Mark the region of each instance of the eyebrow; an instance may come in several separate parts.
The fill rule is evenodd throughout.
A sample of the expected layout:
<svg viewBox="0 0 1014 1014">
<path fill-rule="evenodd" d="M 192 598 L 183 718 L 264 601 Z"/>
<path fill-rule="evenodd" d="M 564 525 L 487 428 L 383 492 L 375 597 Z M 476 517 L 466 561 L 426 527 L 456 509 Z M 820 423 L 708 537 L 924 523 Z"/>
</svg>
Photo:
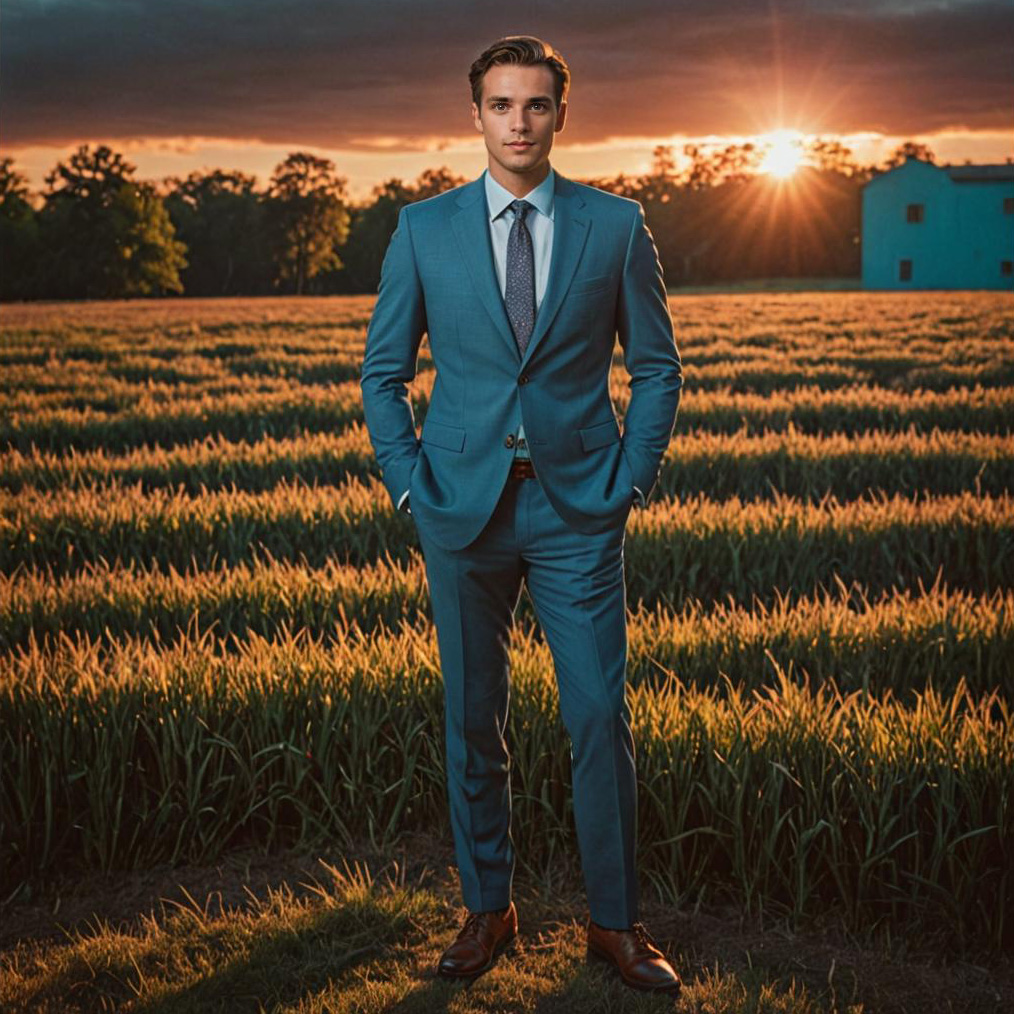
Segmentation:
<svg viewBox="0 0 1014 1014">
<path fill-rule="evenodd" d="M 488 103 L 503 102 L 509 102 L 513 100 L 508 96 L 491 96 L 487 99 Z M 551 97 L 547 95 L 539 95 L 530 97 L 527 102 L 540 101 L 548 103 L 552 101 Z"/>
</svg>

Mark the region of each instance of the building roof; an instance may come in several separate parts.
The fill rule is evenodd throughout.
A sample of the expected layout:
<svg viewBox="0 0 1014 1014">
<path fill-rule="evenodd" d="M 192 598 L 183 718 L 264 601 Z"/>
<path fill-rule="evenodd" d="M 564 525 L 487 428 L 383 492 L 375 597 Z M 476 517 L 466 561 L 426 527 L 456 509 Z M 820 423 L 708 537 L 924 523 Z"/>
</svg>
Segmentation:
<svg viewBox="0 0 1014 1014">
<path fill-rule="evenodd" d="M 870 179 L 860 185 L 865 188 L 877 183 L 880 180 L 913 164 L 930 167 L 940 172 L 946 173 L 951 181 L 958 184 L 971 183 L 994 183 L 1014 182 L 1014 163 L 1009 163 L 974 165 L 940 165 L 909 155 L 904 162 L 889 169 L 875 169 Z"/>
<path fill-rule="evenodd" d="M 941 167 L 955 183 L 976 182 L 1014 182 L 1014 164 L 1006 164 L 966 165 L 945 165 Z"/>
</svg>

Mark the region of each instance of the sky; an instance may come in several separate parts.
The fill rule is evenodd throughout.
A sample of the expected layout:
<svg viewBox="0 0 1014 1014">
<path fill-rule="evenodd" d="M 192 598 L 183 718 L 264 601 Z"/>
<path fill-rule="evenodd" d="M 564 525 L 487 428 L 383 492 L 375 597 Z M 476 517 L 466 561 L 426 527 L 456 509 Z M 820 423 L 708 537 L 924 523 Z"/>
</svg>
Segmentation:
<svg viewBox="0 0 1014 1014">
<path fill-rule="evenodd" d="M 185 175 L 196 169 L 241 169 L 264 182 L 289 152 L 301 150 L 332 159 L 354 199 L 366 199 L 375 184 L 392 177 L 412 181 L 426 168 L 442 166 L 474 179 L 488 163 L 483 141 L 471 121 L 467 68 L 490 43 L 509 33 L 544 38 L 561 52 L 572 73 L 567 122 L 555 140 L 550 162 L 562 173 L 579 178 L 646 171 L 656 144 L 672 144 L 679 168 L 684 143 L 725 145 L 785 130 L 840 140 L 863 162 L 879 161 L 904 139 L 926 142 L 941 162 L 1002 162 L 1014 155 L 1014 4 L 1007 0 L 632 0 L 521 0 L 497 4 L 463 0 L 4 0 L 0 24 L 0 149 L 38 190 L 47 172 L 82 143 L 105 143 L 126 155 L 142 180 Z"/>
</svg>

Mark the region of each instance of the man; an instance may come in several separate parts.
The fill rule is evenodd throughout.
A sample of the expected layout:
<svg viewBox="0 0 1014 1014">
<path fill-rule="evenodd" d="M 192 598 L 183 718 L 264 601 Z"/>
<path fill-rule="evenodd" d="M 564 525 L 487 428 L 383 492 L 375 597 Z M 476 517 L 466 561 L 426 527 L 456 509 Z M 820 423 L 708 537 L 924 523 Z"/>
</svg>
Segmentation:
<svg viewBox="0 0 1014 1014">
<path fill-rule="evenodd" d="M 570 73 L 560 54 L 537 38 L 512 35 L 493 44 L 471 65 L 472 116 L 488 150 L 488 168 L 478 180 L 402 209 L 383 264 L 377 301 L 368 329 L 361 383 L 367 428 L 392 502 L 414 518 L 425 561 L 445 687 L 448 793 L 457 862 L 468 918 L 437 966 L 440 976 L 470 979 L 487 970 L 517 935 L 517 914 L 511 897 L 514 863 L 506 725 L 509 695 L 508 639 L 524 580 L 553 656 L 562 716 L 571 739 L 575 821 L 589 906 L 588 956 L 611 962 L 628 986 L 676 994 L 681 981 L 637 917 L 635 756 L 626 697 L 626 605 L 623 566 L 624 527 L 633 503 L 646 504 L 675 424 L 683 374 L 657 253 L 639 203 L 567 180 L 548 163 L 554 135 L 564 127 Z M 437 374 L 419 439 L 407 394 L 424 331 Z M 622 437 L 609 395 L 608 382 L 617 332 L 632 389 Z"/>
</svg>

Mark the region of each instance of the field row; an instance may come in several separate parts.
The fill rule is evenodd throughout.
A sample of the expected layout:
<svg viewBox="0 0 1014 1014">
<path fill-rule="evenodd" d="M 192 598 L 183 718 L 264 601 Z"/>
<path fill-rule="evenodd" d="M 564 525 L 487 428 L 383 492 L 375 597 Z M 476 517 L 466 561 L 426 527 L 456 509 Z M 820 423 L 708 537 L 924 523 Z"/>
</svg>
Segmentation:
<svg viewBox="0 0 1014 1014">
<path fill-rule="evenodd" d="M 1014 339 L 1010 294 L 1002 292 L 937 292 L 928 300 L 924 293 L 771 293 L 671 295 L 669 304 L 678 344 L 690 348 L 708 348 L 730 341 L 736 348 L 790 354 L 796 350 L 824 350 L 828 353 L 901 350 L 940 357 L 965 355 L 969 359 Z M 7 355 L 17 354 L 94 356 L 96 349 L 122 348 L 127 351 L 158 349 L 167 357 L 203 353 L 207 348 L 217 349 L 219 356 L 263 350 L 321 349 L 363 341 L 376 296 L 324 297 L 233 299 L 138 300 L 75 304 L 71 313 L 61 304 L 12 304 L 3 308 Z"/>
<path fill-rule="evenodd" d="M 801 365 L 824 363 L 896 375 L 926 367 L 978 368 L 1008 364 L 1014 354 L 1014 325 L 1010 322 L 1009 305 L 1005 316 L 1002 312 L 977 330 L 942 322 L 932 329 L 907 322 L 897 328 L 880 329 L 876 320 L 857 327 L 854 322 L 835 320 L 822 327 L 811 319 L 796 316 L 779 321 L 738 325 L 726 319 L 700 319 L 672 312 L 676 344 L 700 364 L 766 361 L 774 368 L 787 361 Z M 295 366 L 299 360 L 326 355 L 363 354 L 367 335 L 367 320 L 355 325 L 299 327 L 161 329 L 99 331 L 74 327 L 44 331 L 4 328 L 4 344 L 0 351 L 0 362 L 17 379 L 41 368 L 57 372 L 107 368 L 113 375 L 118 368 L 180 367 L 183 378 L 190 374 L 220 374 L 220 368 L 232 361 L 258 360 Z M 4 306 L 4 322 L 10 315 Z"/>
<path fill-rule="evenodd" d="M 283 374 L 319 362 L 339 362 L 351 357 L 362 359 L 367 333 L 364 328 L 324 328 L 314 332 L 276 333 L 237 340 L 166 340 L 156 332 L 143 336 L 110 335 L 75 339 L 4 331 L 5 343 L 0 350 L 0 360 L 17 388 L 30 387 L 32 379 L 48 390 L 54 377 L 67 386 L 74 376 L 149 379 L 179 378 L 180 382 L 226 377 L 234 364 L 255 372 Z M 855 336 L 797 326 L 774 339 L 772 332 L 765 331 L 756 342 L 750 334 L 728 338 L 721 329 L 676 333 L 677 346 L 697 365 L 762 363 L 776 372 L 788 363 L 794 367 L 820 365 L 895 379 L 925 369 L 982 370 L 1009 366 L 1014 354 L 1014 325 L 1009 325 L 1006 335 L 919 338 L 908 335 L 902 343 L 896 337 L 874 334 Z M 426 351 L 429 339 L 422 339 L 421 350 Z"/>
<path fill-rule="evenodd" d="M 54 369 L 43 366 L 10 368 L 0 406 L 6 410 L 24 413 L 62 408 L 91 409 L 109 411 L 126 409 L 144 400 L 165 401 L 240 393 L 245 390 L 278 391 L 305 385 L 331 385 L 357 379 L 361 372 L 362 351 L 352 355 L 325 354 L 299 357 L 298 372 L 277 367 L 268 362 L 238 360 L 227 370 L 209 370 L 206 361 L 159 363 L 126 363 L 113 369 L 83 368 L 77 364 L 61 365 Z M 420 357 L 420 370 L 432 366 Z"/>
<path fill-rule="evenodd" d="M 190 400 L 144 401 L 122 412 L 65 409 L 26 414 L 13 412 L 0 420 L 0 449 L 63 451 L 101 449 L 115 453 L 143 445 L 170 447 L 212 437 L 233 441 L 296 436 L 305 430 L 334 432 L 364 418 L 358 380 L 326 388 L 314 387 L 264 392 L 251 391 Z M 811 388 L 762 395 L 737 393 L 726 389 L 709 392 L 686 391 L 679 410 L 675 437 L 694 431 L 756 435 L 769 430 L 787 430 L 790 426 L 801 432 L 854 435 L 869 431 L 942 430 L 1010 435 L 1014 426 L 1014 388 L 909 393 L 861 386 L 826 392 Z M 424 417 L 433 381 L 432 370 L 415 378 L 408 388 L 419 422 Z M 614 370 L 610 388 L 611 400 L 621 416 L 626 410 L 631 390 Z"/>
<path fill-rule="evenodd" d="M 758 435 L 697 432 L 678 435 L 666 450 L 656 496 L 764 497 L 779 493 L 804 499 L 819 499 L 827 494 L 856 499 L 871 490 L 889 494 L 954 494 L 970 490 L 993 495 L 1014 491 L 1014 436 L 959 432 L 873 431 L 850 437 L 839 434 L 808 434 L 791 429 Z M 213 438 L 167 448 L 143 446 L 116 453 L 103 450 L 23 453 L 15 450 L 0 454 L 0 488 L 12 492 L 30 489 L 56 491 L 113 484 L 140 485 L 145 489 L 178 488 L 192 495 L 226 487 L 265 492 L 282 481 L 331 484 L 341 475 L 365 480 L 379 472 L 365 426 L 355 421 L 339 433 L 307 432 L 292 438 L 266 437 L 255 443 Z"/>
<path fill-rule="evenodd" d="M 334 353 L 253 355 L 228 359 L 216 369 L 208 369 L 208 360 L 165 362 L 157 359 L 134 357 L 112 365 L 75 362 L 23 367 L 6 366 L 5 390 L 0 396 L 0 410 L 29 415 L 60 410 L 124 411 L 145 401 L 170 401 L 236 393 L 252 388 L 262 392 L 308 385 L 335 385 L 359 378 L 363 350 L 354 352 Z M 728 389 L 743 393 L 765 394 L 800 388 L 830 391 L 862 384 L 912 392 L 918 390 L 944 391 L 953 388 L 994 388 L 1014 385 L 1014 346 L 1007 358 L 976 364 L 919 365 L 907 359 L 895 357 L 864 366 L 860 361 L 837 362 L 813 355 L 800 359 L 741 358 L 735 361 L 700 362 L 685 355 L 685 383 L 688 390 L 713 391 Z M 424 350 L 417 363 L 420 371 L 433 370 L 432 362 Z"/>
<path fill-rule="evenodd" d="M 407 829 L 446 828 L 443 690 L 432 631 L 366 632 L 352 625 L 345 636 L 321 645 L 304 636 L 245 640 L 236 654 L 219 655 L 206 640 L 188 639 L 153 650 L 148 641 L 123 643 L 112 653 L 70 643 L 20 656 L 0 683 L 0 763 L 12 776 L 0 781 L 2 890 L 58 866 L 112 869 L 186 860 L 210 862 L 240 840 L 271 846 L 346 841 L 359 834 L 389 846 Z M 785 904 L 800 915 L 838 910 L 853 927 L 879 920 L 947 926 L 957 935 L 998 948 L 1012 911 L 1007 849 L 1014 833 L 1014 732 L 1007 703 L 998 696 L 975 698 L 960 683 L 947 698 L 931 689 L 905 700 L 841 692 L 830 682 L 813 689 L 782 673 L 764 690 L 692 688 L 674 679 L 627 689 L 638 758 L 640 870 L 675 900 L 708 884 L 730 888 L 748 904 Z M 571 754 L 546 646 L 517 630 L 511 653 L 513 680 L 508 726 L 518 848 L 540 869 L 563 842 L 572 847 Z"/>
<path fill-rule="evenodd" d="M 690 598 L 772 601 L 778 593 L 808 595 L 820 586 L 859 583 L 873 596 L 894 587 L 930 586 L 941 572 L 950 586 L 978 593 L 1014 587 L 1014 498 L 966 494 L 950 497 L 907 499 L 902 497 L 810 504 L 791 499 L 711 501 L 703 496 L 653 504 L 628 516 L 625 550 L 631 599 L 677 606 Z M 212 568 L 259 558 L 300 561 L 317 568 L 334 558 L 358 567 L 388 556 L 402 562 L 418 549 L 413 517 L 394 511 L 379 479 L 364 484 L 352 479 L 333 488 L 284 483 L 265 493 L 217 491 L 194 497 L 181 492 L 130 487 L 69 491 L 58 497 L 34 491 L 0 495 L 0 546 L 3 574 L 30 567 L 56 576 L 74 573 L 96 561 L 162 566 Z"/>
<path fill-rule="evenodd" d="M 838 588 L 833 593 L 749 606 L 688 602 L 677 612 L 638 604 L 629 618 L 630 679 L 635 685 L 673 673 L 687 684 L 713 685 L 722 673 L 740 687 L 760 686 L 771 676 L 772 664 L 805 671 L 817 682 L 833 678 L 843 690 L 863 686 L 875 694 L 921 690 L 930 685 L 946 693 L 962 679 L 975 694 L 998 689 L 1014 703 L 1014 590 L 978 596 L 936 587 L 919 596 L 904 591 L 870 602 L 857 592 Z M 363 630 L 429 627 L 431 612 L 421 557 L 405 563 L 351 567 L 332 561 L 317 570 L 288 562 L 248 563 L 212 571 L 94 566 L 56 583 L 35 572 L 0 578 L 0 651 L 10 653 L 66 639 L 112 646 L 125 638 L 142 637 L 155 645 L 172 642 L 183 630 L 193 637 L 209 633 L 225 652 L 252 635 L 273 639 L 289 628 L 329 642 L 339 638 L 349 623 Z M 517 608 L 516 622 L 526 629 L 536 628 L 536 611 L 526 593 Z"/>
</svg>

